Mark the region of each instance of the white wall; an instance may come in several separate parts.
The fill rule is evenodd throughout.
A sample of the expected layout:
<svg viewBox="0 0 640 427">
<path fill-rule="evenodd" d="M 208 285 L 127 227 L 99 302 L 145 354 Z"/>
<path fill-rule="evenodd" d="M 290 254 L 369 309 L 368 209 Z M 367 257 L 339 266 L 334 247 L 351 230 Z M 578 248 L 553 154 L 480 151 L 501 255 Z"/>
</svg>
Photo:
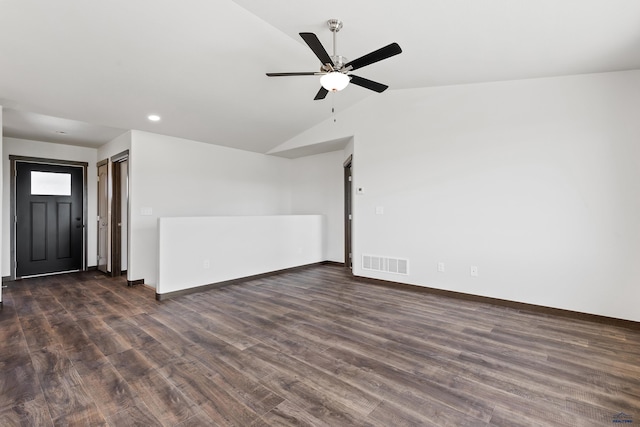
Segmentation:
<svg viewBox="0 0 640 427">
<path fill-rule="evenodd" d="M 325 226 L 330 230 L 322 237 L 327 243 L 323 258 L 342 262 L 343 242 L 342 217 L 342 165 L 344 153 L 338 152 L 291 160 L 132 130 L 97 149 L 84 148 L 43 142 L 4 138 L 4 175 L 2 262 L 3 275 L 9 275 L 10 254 L 9 211 L 9 155 L 17 155 L 88 162 L 88 266 L 95 266 L 97 251 L 97 225 L 91 219 L 97 216 L 97 200 L 96 163 L 128 149 L 130 153 L 128 165 L 130 186 L 129 238 L 131 244 L 127 266 L 129 280 L 144 279 L 146 284 L 155 285 L 157 274 L 157 217 L 162 216 L 236 215 L 325 214 Z M 151 208 L 152 215 L 141 215 L 141 208 Z"/>
<path fill-rule="evenodd" d="M 129 281 L 144 279 L 145 283 L 155 287 L 157 280 L 158 263 L 157 221 L 159 217 L 230 215 L 270 215 L 289 214 L 291 210 L 291 193 L 289 189 L 289 160 L 275 157 L 140 131 L 133 131 L 129 165 L 130 171 L 130 254 L 128 270 Z M 142 215 L 150 211 L 152 215 Z"/>
<path fill-rule="evenodd" d="M 325 217 L 324 239 L 324 260 L 339 262 L 344 262 L 344 183 L 343 179 L 344 171 L 343 164 L 346 159 L 344 150 L 300 158 L 291 161 L 292 214 L 321 214 Z"/>
<path fill-rule="evenodd" d="M 640 71 L 625 72 L 397 91 L 389 91 L 343 112 L 337 123 L 327 121 L 285 143 L 288 148 L 354 134 L 354 184 L 365 192 L 354 197 L 354 274 L 534 304 L 640 321 L 640 261 Z M 363 253 L 409 258 L 410 276 L 363 271 L 359 260 Z M 479 266 L 479 278 L 470 277 L 469 266 Z M 436 263 L 445 262 L 446 272 L 438 273 Z M 375 207 L 384 207 L 384 215 L 376 215 Z"/>
<path fill-rule="evenodd" d="M 323 234 L 323 219 L 321 215 L 281 215 L 273 216 L 191 217 L 167 218 L 159 218 L 159 269 L 156 293 L 164 294 L 194 287 L 320 262 L 325 260 L 322 248 Z"/>
<path fill-rule="evenodd" d="M 53 143 L 12 138 L 3 138 L 2 159 L 3 192 L 2 205 L 2 275 L 7 276 L 11 275 L 10 260 L 10 169 L 9 155 L 36 157 L 51 159 L 75 161 L 88 163 L 87 177 L 88 181 L 88 196 L 87 205 L 88 209 L 87 226 L 87 266 L 95 266 L 97 254 L 97 226 L 96 221 L 91 221 L 97 217 L 97 183 L 96 174 L 97 150 L 93 148 L 87 148 Z"/>
<path fill-rule="evenodd" d="M 119 136 L 115 138 L 109 142 L 103 145 L 98 148 L 97 156 L 98 162 L 107 159 L 109 159 L 113 156 L 123 152 L 131 149 L 131 141 L 132 135 L 131 131 L 128 131 Z"/>
</svg>

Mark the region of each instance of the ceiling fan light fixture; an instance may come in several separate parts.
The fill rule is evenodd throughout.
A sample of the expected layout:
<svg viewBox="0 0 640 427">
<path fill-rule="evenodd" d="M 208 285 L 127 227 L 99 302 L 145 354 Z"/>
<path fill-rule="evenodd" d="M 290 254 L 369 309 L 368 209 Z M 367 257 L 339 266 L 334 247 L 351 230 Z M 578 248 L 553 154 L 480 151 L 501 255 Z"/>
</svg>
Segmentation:
<svg viewBox="0 0 640 427">
<path fill-rule="evenodd" d="M 349 76 L 341 72 L 335 71 L 326 74 L 321 77 L 320 80 L 321 85 L 328 91 L 335 92 L 343 90 L 348 84 L 350 80 Z"/>
</svg>

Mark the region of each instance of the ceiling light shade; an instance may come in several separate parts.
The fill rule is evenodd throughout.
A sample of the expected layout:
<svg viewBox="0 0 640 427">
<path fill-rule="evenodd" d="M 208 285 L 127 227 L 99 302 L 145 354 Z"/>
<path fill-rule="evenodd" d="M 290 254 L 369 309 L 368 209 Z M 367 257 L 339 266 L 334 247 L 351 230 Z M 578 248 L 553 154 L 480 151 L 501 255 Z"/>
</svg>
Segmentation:
<svg viewBox="0 0 640 427">
<path fill-rule="evenodd" d="M 327 90 L 333 92 L 339 91 L 344 89 L 348 85 L 350 78 L 346 74 L 339 72 L 335 71 L 323 75 L 320 79 L 321 85 Z"/>
</svg>

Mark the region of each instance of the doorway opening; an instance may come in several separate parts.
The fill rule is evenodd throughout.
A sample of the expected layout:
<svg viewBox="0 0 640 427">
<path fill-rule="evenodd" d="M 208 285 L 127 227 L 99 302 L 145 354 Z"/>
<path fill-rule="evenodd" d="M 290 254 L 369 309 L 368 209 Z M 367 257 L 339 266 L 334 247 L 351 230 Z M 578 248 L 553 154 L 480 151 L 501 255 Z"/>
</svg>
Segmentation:
<svg viewBox="0 0 640 427">
<path fill-rule="evenodd" d="M 119 276 L 127 272 L 128 265 L 129 244 L 128 233 L 128 223 L 129 195 L 128 179 L 129 173 L 128 150 L 97 163 L 98 171 L 98 270 L 112 276 Z"/>
<path fill-rule="evenodd" d="M 345 242 L 345 266 L 351 270 L 352 268 L 352 225 L 353 221 L 352 208 L 352 156 L 349 156 L 344 163 L 344 205 L 345 209 L 344 218 Z"/>
<path fill-rule="evenodd" d="M 11 265 L 10 280 L 21 278 L 82 270 L 86 270 L 87 253 L 86 240 L 87 195 L 86 178 L 88 163 L 17 156 L 9 156 L 11 168 L 11 218 L 13 222 L 11 229 Z"/>
<path fill-rule="evenodd" d="M 108 160 L 106 159 L 97 164 L 98 176 L 98 189 L 97 193 L 98 197 L 98 228 L 97 267 L 98 271 L 105 273 L 109 272 L 109 254 L 108 254 L 110 245 L 109 238 L 109 204 L 110 206 L 109 189 Z"/>
<path fill-rule="evenodd" d="M 111 251 L 111 276 L 119 276 L 127 273 L 128 263 L 128 210 L 129 206 L 128 199 L 128 171 L 129 167 L 128 158 L 128 150 L 111 158 L 113 195 L 112 203 L 111 224 L 113 224 L 111 231 L 112 250 Z"/>
</svg>

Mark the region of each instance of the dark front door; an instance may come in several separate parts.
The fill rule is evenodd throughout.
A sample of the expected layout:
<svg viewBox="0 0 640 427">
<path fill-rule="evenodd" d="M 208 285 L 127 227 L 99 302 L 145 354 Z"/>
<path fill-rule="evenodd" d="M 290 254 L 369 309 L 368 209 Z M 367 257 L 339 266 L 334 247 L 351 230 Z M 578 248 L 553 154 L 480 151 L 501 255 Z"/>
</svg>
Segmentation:
<svg viewBox="0 0 640 427">
<path fill-rule="evenodd" d="M 59 272 L 82 269 L 83 237 L 83 168 L 79 167 L 22 162 L 16 162 L 16 277 L 20 277 Z"/>
</svg>

